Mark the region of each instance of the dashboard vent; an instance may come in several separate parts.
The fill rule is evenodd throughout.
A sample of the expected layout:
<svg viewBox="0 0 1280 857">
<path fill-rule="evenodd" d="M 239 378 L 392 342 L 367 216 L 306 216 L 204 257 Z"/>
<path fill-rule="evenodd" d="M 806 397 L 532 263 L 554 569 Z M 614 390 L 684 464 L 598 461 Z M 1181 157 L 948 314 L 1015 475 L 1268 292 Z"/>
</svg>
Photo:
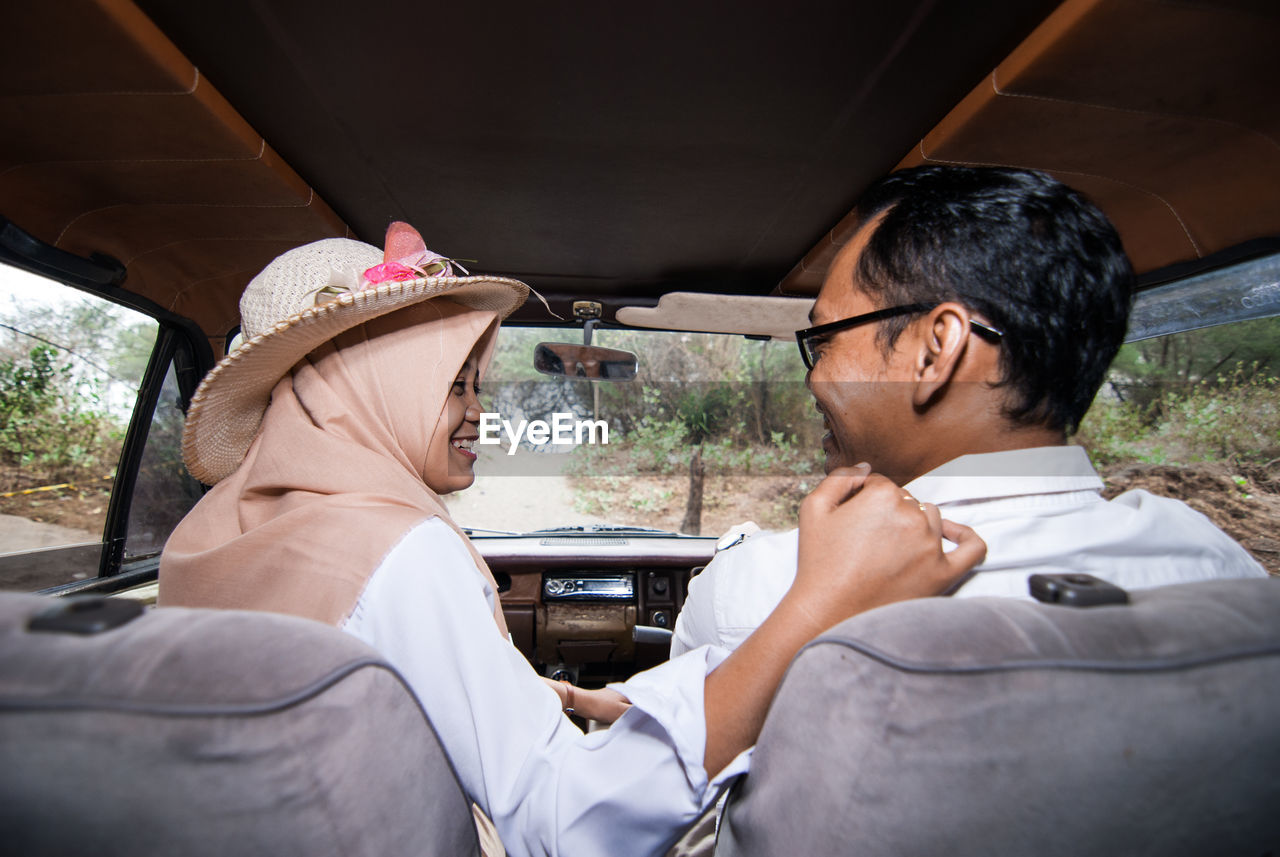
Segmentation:
<svg viewBox="0 0 1280 857">
<path fill-rule="evenodd" d="M 582 537 L 567 537 L 545 538 L 540 541 L 540 545 L 545 546 L 624 546 L 628 544 L 628 540 L 622 537 L 600 536 L 584 536 Z"/>
</svg>

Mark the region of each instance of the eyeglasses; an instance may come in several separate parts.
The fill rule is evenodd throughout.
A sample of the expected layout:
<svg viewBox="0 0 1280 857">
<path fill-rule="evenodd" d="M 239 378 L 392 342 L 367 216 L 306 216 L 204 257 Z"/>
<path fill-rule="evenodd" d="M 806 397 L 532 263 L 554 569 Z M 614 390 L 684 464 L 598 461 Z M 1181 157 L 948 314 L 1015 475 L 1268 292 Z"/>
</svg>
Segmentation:
<svg viewBox="0 0 1280 857">
<path fill-rule="evenodd" d="M 878 310 L 798 331 L 794 334 L 803 360 L 807 369 L 813 369 L 820 356 L 816 349 L 825 339 L 836 332 L 861 325 L 904 315 L 923 313 L 934 309 L 938 304 L 913 303 Z M 971 329 L 982 338 L 994 344 L 998 344 L 1004 332 L 984 322 L 970 318 Z"/>
</svg>

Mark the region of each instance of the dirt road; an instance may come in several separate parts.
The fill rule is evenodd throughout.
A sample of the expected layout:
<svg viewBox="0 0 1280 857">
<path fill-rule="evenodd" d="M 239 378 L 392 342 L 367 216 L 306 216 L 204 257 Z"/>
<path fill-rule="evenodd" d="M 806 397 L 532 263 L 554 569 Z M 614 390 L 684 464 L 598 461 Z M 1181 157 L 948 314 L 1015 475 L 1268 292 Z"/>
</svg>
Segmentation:
<svg viewBox="0 0 1280 857">
<path fill-rule="evenodd" d="M 567 455 L 531 453 L 522 449 L 511 457 L 491 447 L 483 449 L 475 465 L 476 481 L 469 489 L 444 496 L 445 503 L 455 521 L 463 527 L 522 532 L 559 526 L 593 523 L 604 523 L 602 519 L 589 517 L 575 510 L 572 491 L 564 471 L 569 459 Z"/>
<path fill-rule="evenodd" d="M 517 476 L 481 475 L 470 489 L 444 496 L 445 504 L 459 526 L 521 532 L 574 524 L 604 523 L 603 519 L 594 518 L 575 511 L 567 477 L 559 475 Z"/>
<path fill-rule="evenodd" d="M 42 523 L 13 515 L 0 514 L 0 554 L 29 550 L 39 548 L 100 541 L 100 535 L 86 531 L 53 524 Z"/>
</svg>

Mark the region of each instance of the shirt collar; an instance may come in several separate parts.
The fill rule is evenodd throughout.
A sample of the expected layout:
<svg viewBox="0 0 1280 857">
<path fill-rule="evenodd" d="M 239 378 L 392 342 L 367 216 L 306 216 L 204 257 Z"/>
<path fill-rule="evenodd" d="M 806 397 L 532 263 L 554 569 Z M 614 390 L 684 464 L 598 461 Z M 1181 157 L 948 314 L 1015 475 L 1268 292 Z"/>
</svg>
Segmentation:
<svg viewBox="0 0 1280 857">
<path fill-rule="evenodd" d="M 938 505 L 950 502 L 1087 490 L 1101 491 L 1103 482 L 1089 461 L 1087 453 L 1081 446 L 1063 445 L 1012 450 L 959 456 L 903 486 L 908 493 L 920 500 Z"/>
</svg>

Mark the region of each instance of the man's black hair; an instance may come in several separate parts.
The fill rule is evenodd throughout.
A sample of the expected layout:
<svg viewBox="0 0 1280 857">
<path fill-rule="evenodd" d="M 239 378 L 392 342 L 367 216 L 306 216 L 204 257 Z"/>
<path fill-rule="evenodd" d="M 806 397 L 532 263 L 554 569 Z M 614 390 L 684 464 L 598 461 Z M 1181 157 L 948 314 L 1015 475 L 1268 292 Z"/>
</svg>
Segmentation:
<svg viewBox="0 0 1280 857">
<path fill-rule="evenodd" d="M 1000 343 L 1001 384 L 1010 390 L 1005 414 L 1014 421 L 1073 432 L 1088 409 L 1126 332 L 1133 282 L 1132 269 L 1116 231 L 1104 214 L 1088 199 L 1044 173 L 1020 169 L 925 166 L 898 171 L 873 184 L 859 200 L 857 208 L 862 224 L 884 214 L 858 261 L 858 275 L 865 292 L 883 306 L 956 300 L 1005 333 Z M 890 349 L 911 319 L 883 321 L 880 340 Z"/>
</svg>

